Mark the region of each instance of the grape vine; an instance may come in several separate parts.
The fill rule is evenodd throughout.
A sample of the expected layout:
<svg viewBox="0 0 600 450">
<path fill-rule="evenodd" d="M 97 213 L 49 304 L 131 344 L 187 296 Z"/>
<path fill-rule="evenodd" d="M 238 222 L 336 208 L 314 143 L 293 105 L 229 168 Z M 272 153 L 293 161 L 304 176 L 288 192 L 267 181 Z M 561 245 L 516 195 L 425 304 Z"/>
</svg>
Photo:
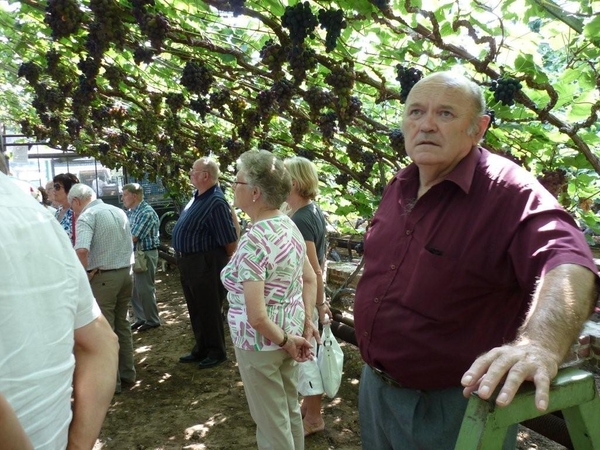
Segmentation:
<svg viewBox="0 0 600 450">
<path fill-rule="evenodd" d="M 407 68 L 400 64 L 396 64 L 396 69 L 397 73 L 396 80 L 399 81 L 401 86 L 400 101 L 403 105 L 405 103 L 409 93 L 413 86 L 423 77 L 423 73 L 419 69 L 413 68 Z"/>
<path fill-rule="evenodd" d="M 390 140 L 390 144 L 391 148 L 395 151 L 398 156 L 402 157 L 407 156 L 405 146 L 404 135 L 400 129 L 393 129 L 387 134 Z"/>
<path fill-rule="evenodd" d="M 522 89 L 522 84 L 517 80 L 513 78 L 508 77 L 504 77 L 500 79 L 492 82 L 490 89 L 494 94 L 494 100 L 503 104 L 503 105 L 510 106 L 514 104 L 514 98 L 516 93 Z"/>
<path fill-rule="evenodd" d="M 542 174 L 538 177 L 538 181 L 552 194 L 557 198 L 559 198 L 561 194 L 566 193 L 568 184 L 567 175 L 565 170 L 558 168 L 557 169 L 551 170 L 547 169 L 543 170 Z"/>
<path fill-rule="evenodd" d="M 48 0 L 44 22 L 51 28 L 51 35 L 54 40 L 58 40 L 64 37 L 68 37 L 79 29 L 84 16 L 83 12 L 79 9 L 79 3 L 75 0 Z"/>
<path fill-rule="evenodd" d="M 209 92 L 210 88 L 214 81 L 214 77 L 209 69 L 201 61 L 195 60 L 187 62 L 183 70 L 180 82 L 183 86 L 193 93 L 205 95 Z"/>
<path fill-rule="evenodd" d="M 308 133 L 309 129 L 309 120 L 305 118 L 299 117 L 294 117 L 290 125 L 290 133 L 292 137 L 295 144 L 300 144 L 304 136 Z"/>
<path fill-rule="evenodd" d="M 314 31 L 318 24 L 317 18 L 312 11 L 307 0 L 304 2 L 299 2 L 293 6 L 287 6 L 281 19 L 281 25 L 289 30 L 290 39 L 294 45 L 301 45 L 304 41 L 306 37 L 314 38 Z"/>
<path fill-rule="evenodd" d="M 319 22 L 322 28 L 326 30 L 326 38 L 325 40 L 326 52 L 330 52 L 334 50 L 337 44 L 337 40 L 340 36 L 343 29 L 347 27 L 347 23 L 344 19 L 344 14 L 341 9 L 337 10 L 329 9 L 331 10 L 320 10 L 318 16 Z"/>
</svg>

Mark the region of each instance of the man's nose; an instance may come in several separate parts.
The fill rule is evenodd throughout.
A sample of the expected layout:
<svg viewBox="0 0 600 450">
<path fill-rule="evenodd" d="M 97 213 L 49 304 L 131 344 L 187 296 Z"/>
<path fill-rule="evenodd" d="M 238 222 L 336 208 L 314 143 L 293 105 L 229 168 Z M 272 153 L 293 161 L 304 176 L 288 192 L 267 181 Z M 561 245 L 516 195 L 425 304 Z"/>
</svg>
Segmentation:
<svg viewBox="0 0 600 450">
<path fill-rule="evenodd" d="M 434 114 L 430 113 L 424 114 L 419 124 L 420 126 L 420 130 L 424 132 L 431 132 L 436 130 L 437 129 L 437 125 L 435 119 Z"/>
</svg>

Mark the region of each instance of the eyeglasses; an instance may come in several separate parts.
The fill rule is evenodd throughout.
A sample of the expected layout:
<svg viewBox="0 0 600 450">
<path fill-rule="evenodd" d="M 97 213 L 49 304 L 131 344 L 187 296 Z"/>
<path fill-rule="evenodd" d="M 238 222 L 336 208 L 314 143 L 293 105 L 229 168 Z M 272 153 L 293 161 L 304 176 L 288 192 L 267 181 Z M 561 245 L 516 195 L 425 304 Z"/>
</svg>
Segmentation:
<svg viewBox="0 0 600 450">
<path fill-rule="evenodd" d="M 238 181 L 234 181 L 231 183 L 233 188 L 235 189 L 237 186 L 238 185 L 249 185 L 249 183 L 245 182 Z"/>
<path fill-rule="evenodd" d="M 57 191 L 61 189 L 62 186 L 58 183 L 54 183 L 53 186 L 54 190 L 58 190 Z"/>
</svg>

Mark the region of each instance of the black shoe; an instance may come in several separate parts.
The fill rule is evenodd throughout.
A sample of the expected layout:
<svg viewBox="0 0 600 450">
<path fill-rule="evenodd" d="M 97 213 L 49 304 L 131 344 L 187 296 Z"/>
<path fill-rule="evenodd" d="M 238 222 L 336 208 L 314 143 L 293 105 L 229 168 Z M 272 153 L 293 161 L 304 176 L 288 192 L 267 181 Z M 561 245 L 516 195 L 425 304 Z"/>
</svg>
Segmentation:
<svg viewBox="0 0 600 450">
<path fill-rule="evenodd" d="M 131 330 L 136 330 L 140 328 L 141 326 L 145 324 L 145 321 L 141 320 L 139 320 L 132 324 L 131 325 Z"/>
<path fill-rule="evenodd" d="M 228 357 L 224 357 L 220 359 L 216 359 L 211 357 L 207 357 L 200 362 L 198 366 L 200 369 L 204 369 L 214 367 L 226 361 Z"/>
<path fill-rule="evenodd" d="M 156 328 L 160 326 L 160 324 L 151 324 L 145 323 L 138 328 L 138 332 L 141 332 L 146 331 L 150 329 Z"/>
<path fill-rule="evenodd" d="M 179 358 L 179 362 L 182 363 L 197 363 L 201 361 L 205 358 L 191 354 L 189 354 Z"/>
</svg>

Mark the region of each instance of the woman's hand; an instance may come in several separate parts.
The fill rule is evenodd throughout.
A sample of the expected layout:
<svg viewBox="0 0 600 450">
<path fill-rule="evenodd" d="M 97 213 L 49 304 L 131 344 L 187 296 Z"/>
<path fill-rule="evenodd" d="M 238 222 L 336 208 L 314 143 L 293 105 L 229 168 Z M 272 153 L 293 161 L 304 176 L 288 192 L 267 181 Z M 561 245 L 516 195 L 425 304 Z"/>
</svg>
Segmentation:
<svg viewBox="0 0 600 450">
<path fill-rule="evenodd" d="M 312 360 L 314 358 L 314 354 L 312 352 L 312 345 L 304 337 L 295 335 L 288 335 L 288 340 L 282 348 L 289 353 L 294 360 L 298 362 L 304 362 L 308 360 Z"/>
<path fill-rule="evenodd" d="M 319 320 L 322 325 L 325 325 L 331 323 L 333 316 L 328 302 L 324 302 L 322 305 L 316 305 L 319 315 Z M 326 319 L 327 316 L 327 321 Z"/>
<path fill-rule="evenodd" d="M 318 328 L 313 323 L 312 319 L 305 319 L 304 326 L 303 334 L 302 335 L 305 339 L 309 341 L 313 338 L 315 339 L 318 344 L 321 344 L 321 341 Z"/>
</svg>

